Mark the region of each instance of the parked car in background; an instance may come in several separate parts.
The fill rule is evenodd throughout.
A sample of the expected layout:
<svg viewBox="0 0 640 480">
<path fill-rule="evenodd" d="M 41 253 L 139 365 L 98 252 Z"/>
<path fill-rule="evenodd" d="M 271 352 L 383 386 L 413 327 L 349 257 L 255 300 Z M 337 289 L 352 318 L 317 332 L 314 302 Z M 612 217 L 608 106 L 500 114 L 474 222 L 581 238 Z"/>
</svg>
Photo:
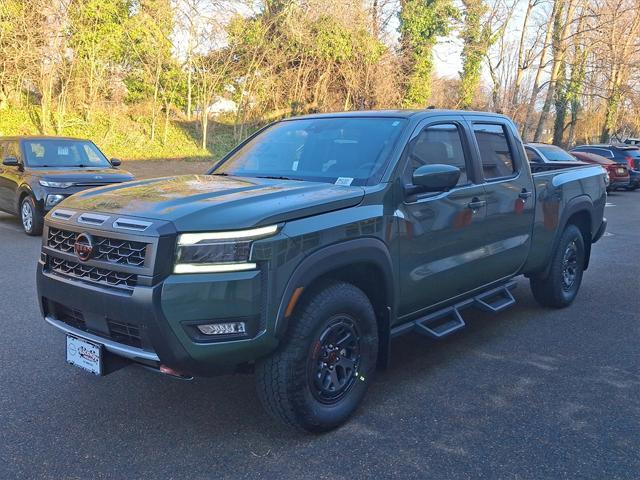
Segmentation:
<svg viewBox="0 0 640 480">
<path fill-rule="evenodd" d="M 620 188 L 625 188 L 629 187 L 630 181 L 630 176 L 628 166 L 624 163 L 619 163 L 615 161 L 593 153 L 578 151 L 573 151 L 572 154 L 574 156 L 579 160 L 585 163 L 598 164 L 607 170 L 609 177 L 609 185 L 607 190 L 610 191 L 616 190 Z"/>
<path fill-rule="evenodd" d="M 640 146 L 625 144 L 596 144 L 594 145 L 583 145 L 572 148 L 571 153 L 578 152 L 584 152 L 593 153 L 614 161 L 618 163 L 623 163 L 627 165 L 630 173 L 630 182 L 626 189 L 629 190 L 634 190 L 640 187 Z"/>
<path fill-rule="evenodd" d="M 563 168 L 585 165 L 585 164 L 560 147 L 554 145 L 541 143 L 528 143 L 524 145 L 525 151 L 533 172 L 548 170 L 553 170 Z"/>
<path fill-rule="evenodd" d="M 80 139 L 53 137 L 0 137 L 0 157 L 3 161 L 0 165 L 0 210 L 20 217 L 24 231 L 29 235 L 38 235 L 42 232 L 44 214 L 65 198 L 80 191 L 90 188 L 133 180 L 133 175 L 117 168 L 121 164 L 120 160 L 114 159 L 108 160 L 92 141 Z"/>
<path fill-rule="evenodd" d="M 640 145 L 640 138 L 630 138 L 632 137 L 625 139 L 624 143 L 630 145 Z"/>
</svg>

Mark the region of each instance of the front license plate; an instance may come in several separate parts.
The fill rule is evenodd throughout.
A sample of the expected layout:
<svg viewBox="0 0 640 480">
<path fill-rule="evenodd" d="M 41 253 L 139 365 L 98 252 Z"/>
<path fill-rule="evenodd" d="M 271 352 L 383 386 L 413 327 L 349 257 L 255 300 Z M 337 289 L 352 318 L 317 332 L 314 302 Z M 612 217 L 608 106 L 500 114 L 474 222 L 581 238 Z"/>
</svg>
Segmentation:
<svg viewBox="0 0 640 480">
<path fill-rule="evenodd" d="M 90 372 L 96 375 L 102 375 L 102 349 L 101 345 L 95 344 L 80 338 L 69 335 L 66 336 L 66 358 L 67 362 Z"/>
<path fill-rule="evenodd" d="M 623 175 L 625 172 L 625 170 L 623 169 L 617 169 L 617 173 L 621 175 Z"/>
</svg>

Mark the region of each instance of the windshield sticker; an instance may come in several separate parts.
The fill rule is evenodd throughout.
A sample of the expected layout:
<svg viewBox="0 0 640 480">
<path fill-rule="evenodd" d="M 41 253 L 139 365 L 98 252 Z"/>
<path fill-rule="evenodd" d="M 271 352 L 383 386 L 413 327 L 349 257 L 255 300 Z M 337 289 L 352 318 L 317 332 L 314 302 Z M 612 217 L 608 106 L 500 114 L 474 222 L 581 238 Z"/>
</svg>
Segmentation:
<svg viewBox="0 0 640 480">
<path fill-rule="evenodd" d="M 346 186 L 350 186 L 354 179 L 350 177 L 340 177 L 336 180 L 335 185 Z"/>
<path fill-rule="evenodd" d="M 57 151 L 59 156 L 65 156 L 69 155 L 69 148 L 67 147 L 58 147 Z"/>
<path fill-rule="evenodd" d="M 292 170 L 295 171 L 297 171 L 298 167 L 299 161 L 294 161 L 292 166 Z"/>
<path fill-rule="evenodd" d="M 395 127 L 399 125 L 400 123 L 400 121 L 394 121 L 392 124 L 393 127 Z"/>
</svg>

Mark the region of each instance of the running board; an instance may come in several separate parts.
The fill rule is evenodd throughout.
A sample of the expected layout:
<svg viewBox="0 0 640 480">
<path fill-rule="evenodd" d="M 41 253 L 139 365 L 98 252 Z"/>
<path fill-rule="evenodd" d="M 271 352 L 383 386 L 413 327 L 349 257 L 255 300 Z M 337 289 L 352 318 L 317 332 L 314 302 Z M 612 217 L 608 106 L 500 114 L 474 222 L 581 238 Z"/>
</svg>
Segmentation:
<svg viewBox="0 0 640 480">
<path fill-rule="evenodd" d="M 470 307 L 475 307 L 480 310 L 492 313 L 498 313 L 517 303 L 511 292 L 516 286 L 516 282 L 512 281 L 482 293 L 471 298 L 432 313 L 408 323 L 397 327 L 392 330 L 392 336 L 396 336 L 413 331 L 435 339 L 441 339 L 465 327 L 462 311 Z"/>
</svg>

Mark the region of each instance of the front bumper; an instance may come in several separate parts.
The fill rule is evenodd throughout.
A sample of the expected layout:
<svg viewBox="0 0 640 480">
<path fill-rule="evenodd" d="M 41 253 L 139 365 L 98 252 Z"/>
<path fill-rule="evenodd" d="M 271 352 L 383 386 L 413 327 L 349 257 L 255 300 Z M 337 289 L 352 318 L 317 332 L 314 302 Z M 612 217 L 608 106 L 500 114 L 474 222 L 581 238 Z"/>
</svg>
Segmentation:
<svg viewBox="0 0 640 480">
<path fill-rule="evenodd" d="M 137 286 L 127 293 L 63 277 L 47 270 L 45 262 L 41 260 L 37 274 L 37 283 L 41 309 L 47 322 L 62 331 L 101 344 L 111 353 L 154 368 L 165 366 L 188 375 L 207 376 L 232 372 L 277 348 L 277 340 L 267 325 L 264 306 L 265 295 L 262 272 L 258 270 L 223 274 L 174 275 L 153 286 Z M 241 320 L 250 324 L 246 338 L 211 341 L 193 335 L 193 324 Z M 136 334 L 127 337 L 127 332 Z"/>
</svg>

